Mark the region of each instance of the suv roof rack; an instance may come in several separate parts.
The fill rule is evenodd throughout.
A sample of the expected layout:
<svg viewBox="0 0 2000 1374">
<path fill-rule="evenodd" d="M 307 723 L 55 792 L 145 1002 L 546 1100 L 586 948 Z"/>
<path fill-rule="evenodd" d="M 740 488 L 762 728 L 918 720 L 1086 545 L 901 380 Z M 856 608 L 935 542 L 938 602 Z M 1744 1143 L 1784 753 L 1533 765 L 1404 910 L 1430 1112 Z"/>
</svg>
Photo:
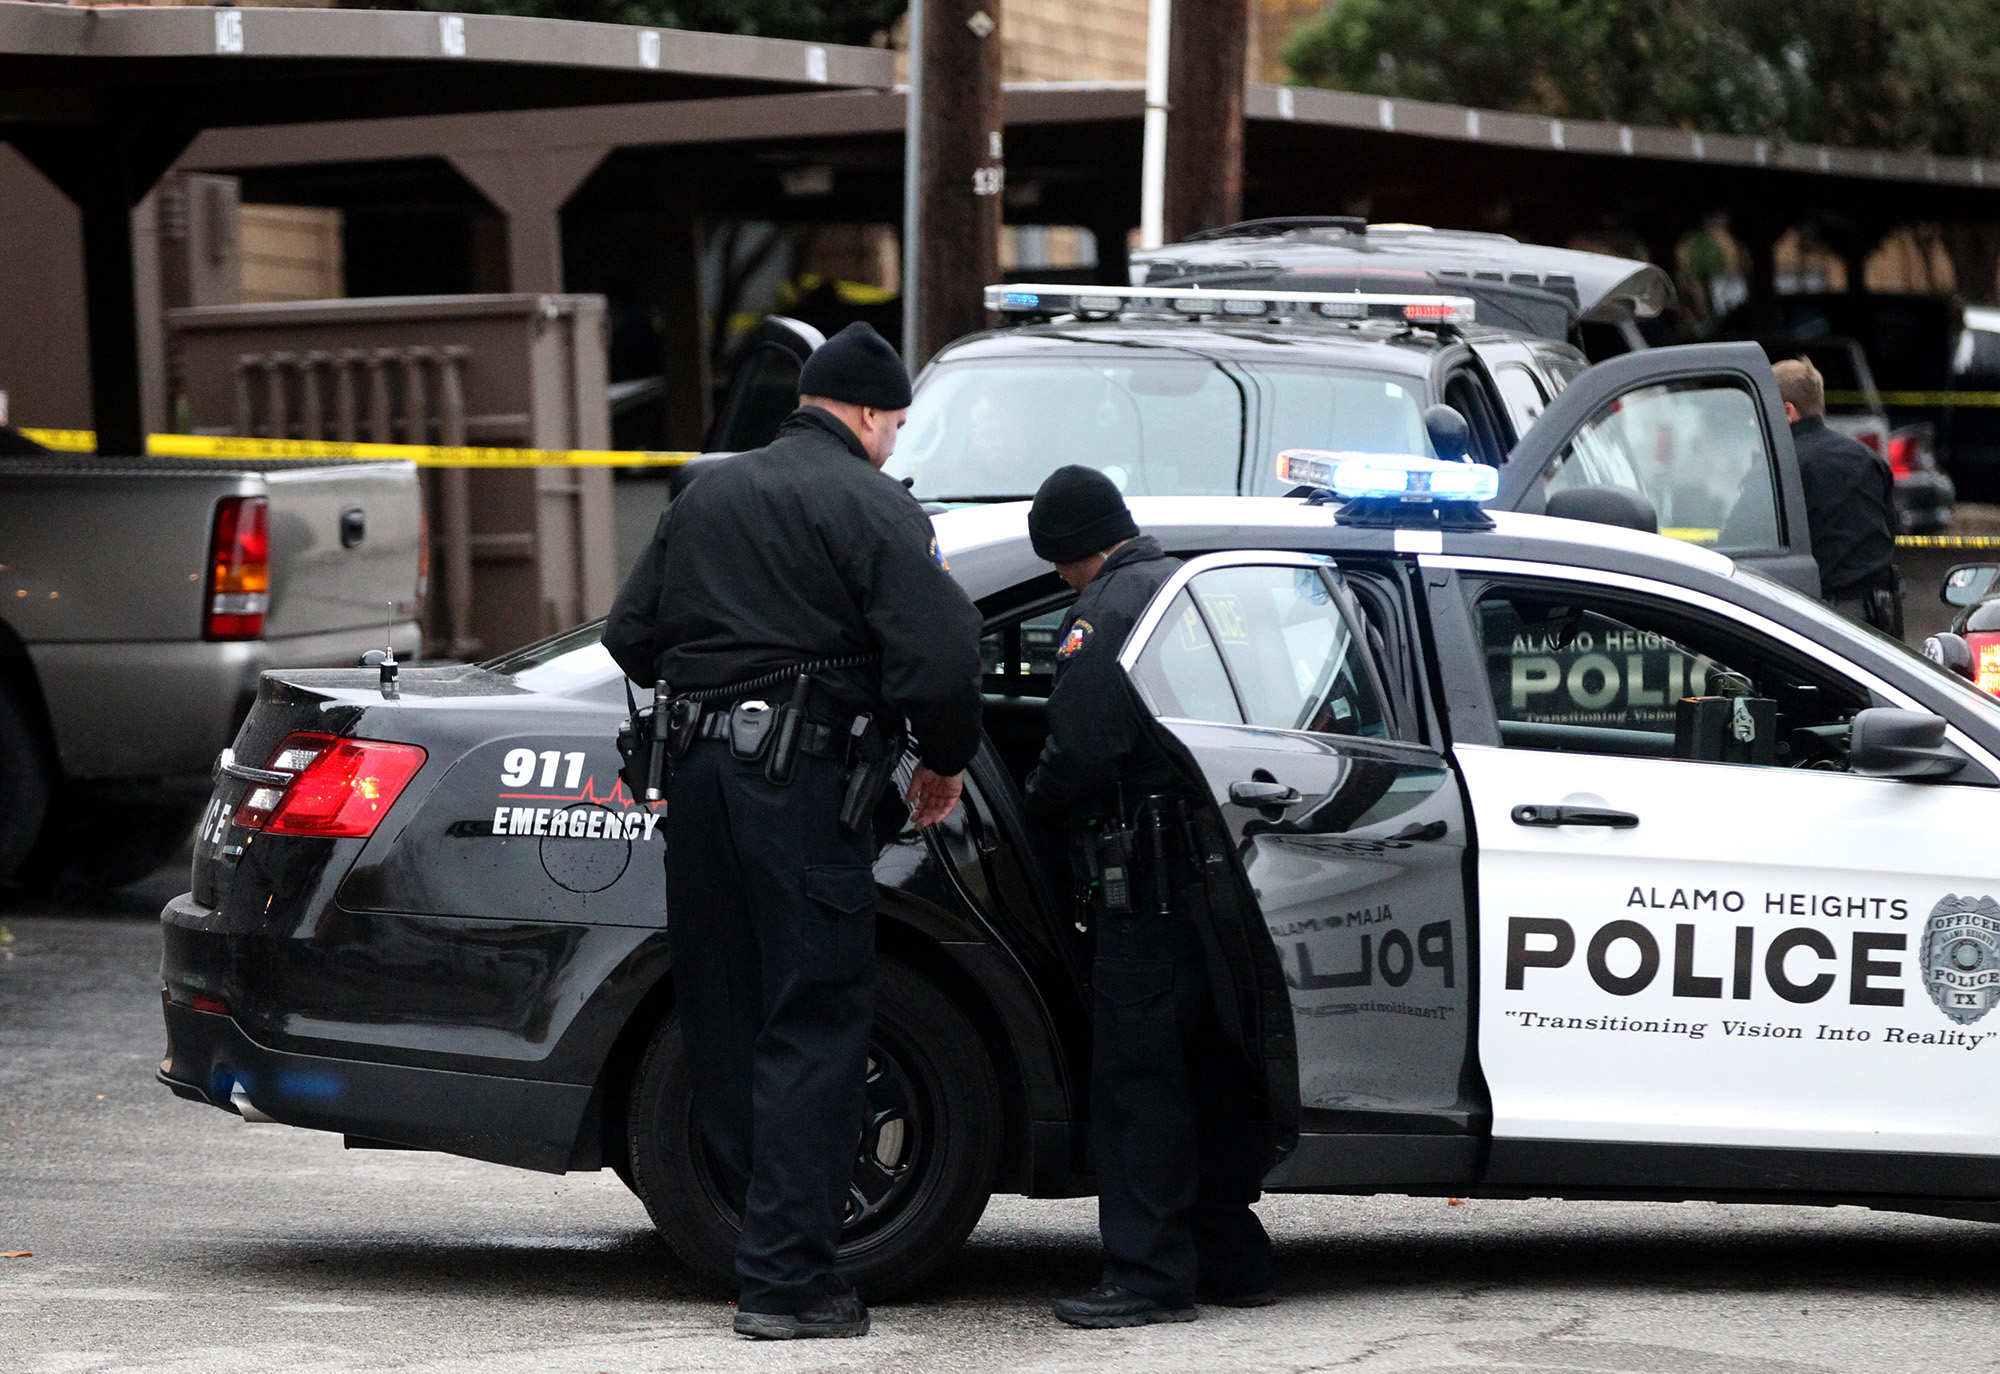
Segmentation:
<svg viewBox="0 0 2000 1374">
<path fill-rule="evenodd" d="M 1337 230 L 1356 235 L 1366 235 L 1369 222 L 1361 216 L 1283 216 L 1261 218 L 1193 232 L 1186 235 L 1181 242 L 1196 242 L 1241 237 L 1273 237 L 1300 230 Z"/>
<path fill-rule="evenodd" d="M 1004 315 L 1047 319 L 1059 316 L 1105 320 L 1123 317 L 1281 321 L 1302 319 L 1347 323 L 1377 320 L 1439 329 L 1473 324 L 1477 305 L 1471 297 L 1440 294 L 1239 290 L 1193 287 L 1128 287 L 1016 283 L 988 285 L 983 295 L 986 308 Z"/>
</svg>

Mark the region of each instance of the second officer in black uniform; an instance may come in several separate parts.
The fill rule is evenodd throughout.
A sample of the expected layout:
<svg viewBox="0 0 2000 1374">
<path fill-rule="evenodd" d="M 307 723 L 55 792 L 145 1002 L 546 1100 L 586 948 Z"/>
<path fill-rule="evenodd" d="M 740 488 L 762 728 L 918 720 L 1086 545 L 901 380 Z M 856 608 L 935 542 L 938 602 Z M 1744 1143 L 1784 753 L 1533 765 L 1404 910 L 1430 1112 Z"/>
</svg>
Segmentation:
<svg viewBox="0 0 2000 1374">
<path fill-rule="evenodd" d="M 873 1013 L 875 888 L 871 790 L 901 753 L 906 719 L 921 762 L 906 798 L 919 827 L 949 814 L 980 738 L 980 616 L 943 566 L 928 516 L 903 485 L 882 473 L 912 397 L 907 370 L 886 342 L 865 324 L 854 324 L 814 351 L 800 375 L 801 403 L 768 447 L 734 456 L 698 478 L 670 507 L 615 603 L 602 638 L 629 678 L 666 689 L 674 751 L 666 824 L 667 895 L 678 1011 L 700 1124 L 726 1198 L 741 1216 L 737 1332 L 763 1338 L 865 1335 L 868 1312 L 834 1268 L 865 1109 L 864 1078 Z"/>
<path fill-rule="evenodd" d="M 1116 486 L 1096 470 L 1070 465 L 1052 474 L 1037 491 L 1028 521 L 1032 545 L 1080 595 L 1062 628 L 1047 715 L 1049 738 L 1026 786 L 1031 815 L 1062 825 L 1079 867 L 1095 881 L 1089 899 L 1096 944 L 1093 972 L 1093 1140 L 1104 1262 L 1100 1285 L 1055 1304 L 1061 1320 L 1080 1327 L 1124 1327 L 1195 1319 L 1195 1301 L 1248 1308 L 1274 1302 L 1269 1240 L 1253 1210 L 1269 1155 L 1250 1066 L 1224 1036 L 1215 1015 L 1204 946 L 1184 895 L 1200 878 L 1184 848 L 1183 793 L 1171 760 L 1155 740 L 1117 659 L 1138 617 L 1181 564 L 1140 533 Z"/>
</svg>

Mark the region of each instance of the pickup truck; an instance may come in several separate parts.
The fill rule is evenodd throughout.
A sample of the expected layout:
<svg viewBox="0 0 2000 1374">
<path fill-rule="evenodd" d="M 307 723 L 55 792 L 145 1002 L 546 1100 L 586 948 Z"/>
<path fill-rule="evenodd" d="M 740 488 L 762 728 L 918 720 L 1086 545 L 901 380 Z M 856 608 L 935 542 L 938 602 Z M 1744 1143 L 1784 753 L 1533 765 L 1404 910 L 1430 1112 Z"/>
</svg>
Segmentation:
<svg viewBox="0 0 2000 1374">
<path fill-rule="evenodd" d="M 364 651 L 392 645 L 399 657 L 414 657 L 421 646 L 416 614 L 425 574 L 422 504 L 414 465 L 98 457 L 45 451 L 17 431 L 4 432 L 0 455 L 0 876 L 42 885 L 66 876 L 105 888 L 136 880 L 166 861 L 191 832 L 211 785 L 210 768 L 249 710 L 265 669 L 352 666 Z"/>
</svg>

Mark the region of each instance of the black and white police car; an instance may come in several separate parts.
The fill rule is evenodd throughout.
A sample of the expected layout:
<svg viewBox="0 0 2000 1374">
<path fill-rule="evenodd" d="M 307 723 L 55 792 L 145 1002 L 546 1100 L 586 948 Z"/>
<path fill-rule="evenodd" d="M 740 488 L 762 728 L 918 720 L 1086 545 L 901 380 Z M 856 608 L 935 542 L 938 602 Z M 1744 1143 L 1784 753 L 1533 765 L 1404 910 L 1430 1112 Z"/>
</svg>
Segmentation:
<svg viewBox="0 0 2000 1374">
<path fill-rule="evenodd" d="M 1194 794 L 1217 990 L 1275 1123 L 1274 1191 L 1838 1202 L 2000 1221 L 2000 857 L 2000 703 L 1895 643 L 1708 549 L 1610 525 L 1480 509 L 1500 476 L 1491 468 L 1412 457 L 1301 452 L 1280 459 L 1306 498 L 1137 498 L 1137 520 L 1187 561 L 1136 626 L 1121 661 Z M 371 670 L 270 673 L 218 777 L 186 893 L 164 909 L 165 1086 L 223 1110 L 347 1135 L 349 1144 L 439 1150 L 545 1171 L 618 1169 L 686 1260 L 727 1283 L 734 1227 L 690 1124 L 687 1067 L 675 1025 L 657 813 L 625 792 L 613 744 L 626 689 L 589 625 L 490 664 L 405 670 L 392 697 Z M 919 834 L 892 800 L 878 816 L 880 999 L 842 1265 L 871 1296 L 907 1287 L 944 1263 L 997 1190 L 1047 1198 L 1088 1192 L 1088 933 L 1078 928 L 1065 868 L 1024 826 L 1019 787 L 1039 748 L 1066 590 L 1031 553 L 1019 504 L 961 509 L 936 517 L 940 547 L 985 614 L 986 738 L 954 815 Z"/>
</svg>

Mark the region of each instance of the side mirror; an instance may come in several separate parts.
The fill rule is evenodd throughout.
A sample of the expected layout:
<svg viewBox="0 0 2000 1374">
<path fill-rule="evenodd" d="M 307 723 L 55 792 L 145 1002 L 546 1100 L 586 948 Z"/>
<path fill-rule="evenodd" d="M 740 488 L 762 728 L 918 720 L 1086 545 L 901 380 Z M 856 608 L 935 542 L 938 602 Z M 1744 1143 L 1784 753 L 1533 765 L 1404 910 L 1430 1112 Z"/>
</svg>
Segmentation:
<svg viewBox="0 0 2000 1374">
<path fill-rule="evenodd" d="M 1468 421 L 1456 408 L 1447 404 L 1434 404 L 1425 410 L 1423 418 L 1428 437 L 1438 458 L 1448 461 L 1471 461 L 1472 435 Z"/>
<path fill-rule="evenodd" d="M 1957 565 L 1948 571 L 1940 587 L 1940 598 L 1945 604 L 1961 608 L 1976 605 L 1992 593 L 1996 583 L 2000 583 L 2000 564 L 1982 563 Z"/>
<path fill-rule="evenodd" d="M 1848 760 L 1850 770 L 1856 775 L 1907 780 L 1941 779 L 1958 773 L 1969 761 L 1959 750 L 1945 742 L 1946 721 L 1927 712 L 1890 708 L 1871 708 L 1858 712 L 1852 720 Z"/>
<path fill-rule="evenodd" d="M 1977 676 L 1974 655 L 1967 640 L 1959 634 L 1947 631 L 1926 637 L 1921 648 L 1924 657 L 1965 680 L 1976 684 Z"/>
</svg>

